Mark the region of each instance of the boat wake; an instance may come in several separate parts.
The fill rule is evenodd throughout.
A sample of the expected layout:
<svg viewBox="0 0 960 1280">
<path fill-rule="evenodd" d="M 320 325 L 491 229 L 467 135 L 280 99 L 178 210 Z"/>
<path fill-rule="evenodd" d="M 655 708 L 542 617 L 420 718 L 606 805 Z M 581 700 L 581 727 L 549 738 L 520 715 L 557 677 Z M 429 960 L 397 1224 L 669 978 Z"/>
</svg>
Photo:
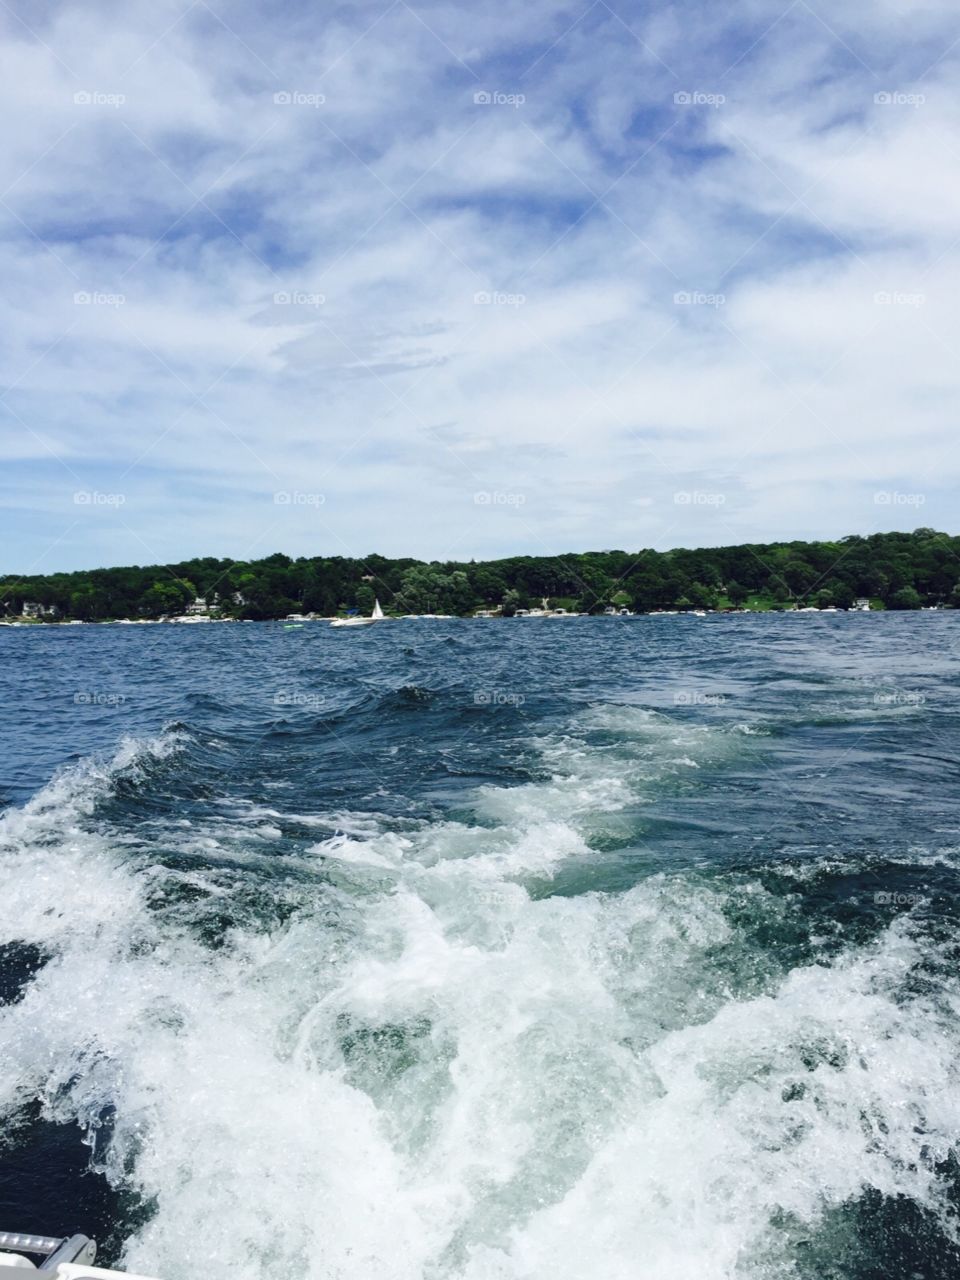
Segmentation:
<svg viewBox="0 0 960 1280">
<path fill-rule="evenodd" d="M 863 1222 L 884 1223 L 877 1257 L 896 1235 L 897 1215 L 909 1214 L 913 1238 L 932 1233 L 942 1254 L 956 1249 L 955 1144 L 960 1127 L 960 995 L 946 940 L 928 932 L 922 912 L 891 913 L 849 937 L 804 906 L 802 863 L 786 896 L 762 872 L 662 868 L 625 887 L 597 887 L 605 858 L 622 858 L 628 820 L 642 856 L 642 814 L 663 794 L 697 786 L 699 775 L 758 747 L 743 725 L 694 725 L 632 707 L 593 707 L 528 746 L 538 765 L 526 783 L 478 788 L 469 804 L 440 822 L 355 811 L 296 814 L 243 802 L 215 815 L 124 826 L 109 809 L 120 791 L 154 786 L 154 769 L 189 768 L 190 734 L 182 729 L 122 746 L 110 762 L 79 764 L 0 821 L 0 854 L 5 874 L 0 941 L 31 947 L 43 958 L 0 1014 L 0 1102 L 8 1119 L 28 1105 L 88 1131 L 93 1166 L 149 1208 L 124 1251 L 129 1268 L 174 1279 L 211 1266 L 254 1280 L 300 1275 L 318 1280 L 516 1280 L 535 1277 L 676 1280 L 822 1276 L 864 1247 Z M 779 951 L 778 935 L 805 928 L 804 959 Z"/>
</svg>

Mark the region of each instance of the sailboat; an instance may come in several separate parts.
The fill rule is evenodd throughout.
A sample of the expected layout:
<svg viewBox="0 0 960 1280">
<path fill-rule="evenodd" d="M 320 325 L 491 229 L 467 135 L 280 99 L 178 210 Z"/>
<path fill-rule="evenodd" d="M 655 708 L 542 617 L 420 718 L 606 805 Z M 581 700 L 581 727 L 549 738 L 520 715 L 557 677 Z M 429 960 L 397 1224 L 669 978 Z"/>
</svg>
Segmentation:
<svg viewBox="0 0 960 1280">
<path fill-rule="evenodd" d="M 336 618 L 331 621 L 331 627 L 349 627 L 366 626 L 384 619 L 385 616 L 377 598 L 370 617 L 354 616 L 343 618 Z"/>
</svg>

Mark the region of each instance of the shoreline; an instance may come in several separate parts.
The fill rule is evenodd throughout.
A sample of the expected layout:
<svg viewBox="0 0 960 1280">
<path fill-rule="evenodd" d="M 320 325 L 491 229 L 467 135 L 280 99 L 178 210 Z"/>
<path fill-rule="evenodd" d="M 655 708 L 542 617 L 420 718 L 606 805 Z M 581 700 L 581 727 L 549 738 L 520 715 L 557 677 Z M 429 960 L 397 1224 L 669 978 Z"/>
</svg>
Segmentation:
<svg viewBox="0 0 960 1280">
<path fill-rule="evenodd" d="M 609 621 L 667 617 L 714 618 L 810 615 L 895 614 L 944 613 L 958 612 L 944 606 L 925 606 L 913 610 L 820 608 L 807 606 L 798 608 L 725 610 L 665 610 L 608 615 L 604 614 L 545 613 L 509 615 L 388 615 L 380 621 L 454 621 L 511 622 L 587 619 Z M 281 618 L 249 619 L 206 617 L 192 617 L 149 619 L 70 619 L 51 621 L 32 619 L 0 620 L 0 628 L 44 630 L 83 626 L 189 626 L 219 624 L 282 624 L 331 623 L 344 615 L 323 616 L 295 615 Z"/>
</svg>

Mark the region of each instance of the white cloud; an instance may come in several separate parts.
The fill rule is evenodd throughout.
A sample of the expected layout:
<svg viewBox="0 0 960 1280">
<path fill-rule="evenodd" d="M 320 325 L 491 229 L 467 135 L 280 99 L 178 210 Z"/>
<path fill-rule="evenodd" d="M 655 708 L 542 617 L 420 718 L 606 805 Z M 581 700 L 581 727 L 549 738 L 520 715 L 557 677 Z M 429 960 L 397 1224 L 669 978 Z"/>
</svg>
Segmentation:
<svg viewBox="0 0 960 1280">
<path fill-rule="evenodd" d="M 814 535 L 920 522 L 914 510 L 877 511 L 871 496 L 881 484 L 929 493 L 922 522 L 953 527 L 946 496 L 960 469 L 952 438 L 960 339 L 955 322 L 960 102 L 950 8 L 930 3 L 904 19 L 859 4 L 837 14 L 752 0 L 735 14 L 666 6 L 653 14 L 562 6 L 355 6 L 329 20 L 312 7 L 215 14 L 208 6 L 55 6 L 32 36 L 13 20 L 0 46 L 8 71 L 0 88 L 11 144 L 0 169 L 5 205 L 2 380 L 8 570 L 22 567 L 74 517 L 71 476 L 124 489 L 123 523 L 81 526 L 60 563 L 128 562 L 210 552 L 241 555 L 260 536 L 266 551 L 443 555 L 452 541 L 474 554 Z M 325 492 L 321 510 L 278 512 L 271 495 L 282 486 Z M 726 500 L 710 509 L 677 506 L 677 490 L 712 485 Z M 486 487 L 525 494 L 524 504 L 477 510 L 471 495 Z M 715 105 L 673 102 L 679 90 L 722 97 Z M 477 90 L 525 97 L 525 102 L 474 103 Z M 78 292 L 124 300 L 75 303 Z"/>
</svg>

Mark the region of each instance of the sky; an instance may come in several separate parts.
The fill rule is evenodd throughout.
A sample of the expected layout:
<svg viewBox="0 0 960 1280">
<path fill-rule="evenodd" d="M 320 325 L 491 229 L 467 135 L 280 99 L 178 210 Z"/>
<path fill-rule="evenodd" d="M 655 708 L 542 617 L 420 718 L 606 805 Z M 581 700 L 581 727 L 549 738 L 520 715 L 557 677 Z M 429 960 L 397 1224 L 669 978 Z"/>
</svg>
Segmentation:
<svg viewBox="0 0 960 1280">
<path fill-rule="evenodd" d="M 931 526 L 958 533 L 960 217 L 960 12 L 953 0 L 747 0 L 724 4 L 460 0 L 245 3 L 239 0 L 1 0 L 3 147 L 0 156 L 0 551 L 0 571 L 28 573 L 217 556 L 386 554 L 445 560 L 596 549 L 719 545 Z"/>
</svg>

